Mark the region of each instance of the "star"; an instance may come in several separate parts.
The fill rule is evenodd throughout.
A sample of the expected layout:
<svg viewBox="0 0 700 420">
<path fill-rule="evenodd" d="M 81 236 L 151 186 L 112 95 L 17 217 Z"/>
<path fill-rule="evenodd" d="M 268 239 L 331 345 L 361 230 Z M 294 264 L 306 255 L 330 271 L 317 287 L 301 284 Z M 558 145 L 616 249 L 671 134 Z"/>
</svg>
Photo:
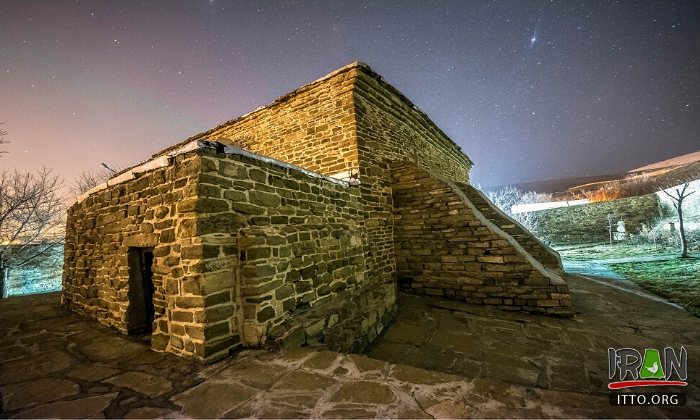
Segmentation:
<svg viewBox="0 0 700 420">
<path fill-rule="evenodd" d="M 9 115 L 0 118 L 26 129 L 39 145 L 50 140 L 29 115 L 79 118 L 60 104 L 75 103 L 74 91 L 79 91 L 82 104 L 128 119 L 133 113 L 141 126 L 132 129 L 161 139 L 150 151 L 167 147 L 182 135 L 192 134 L 260 106 L 355 59 L 364 60 L 426 112 L 475 162 L 473 177 L 494 185 L 571 174 L 628 170 L 627 163 L 601 152 L 611 146 L 598 138 L 615 139 L 615 150 L 632 149 L 637 163 L 654 161 L 660 144 L 664 144 L 664 158 L 697 150 L 692 134 L 697 131 L 699 50 L 689 40 L 698 39 L 700 9 L 687 6 L 688 1 L 651 2 L 632 15 L 624 7 L 592 2 L 516 2 L 505 7 L 469 7 L 460 2 L 447 2 L 438 9 L 423 3 L 403 7 L 407 15 L 422 17 L 414 21 L 381 2 L 365 2 L 350 14 L 339 0 L 312 3 L 260 2 L 223 9 L 224 1 L 200 0 L 195 3 L 210 13 L 185 13 L 176 2 L 164 2 L 158 7 L 143 7 L 144 2 L 120 2 L 116 8 L 100 1 L 81 8 L 79 13 L 49 1 L 44 7 L 50 19 L 30 19 L 36 11 L 30 2 L 19 2 L 7 12 L 16 25 L 0 25 L 0 39 L 12 41 L 0 48 L 0 80 L 19 96 Z M 47 163 L 71 177 L 72 163 L 52 156 Z M 140 161 L 145 151 L 133 142 L 123 164 Z M 516 149 L 522 144 L 533 155 L 526 165 L 507 165 L 518 160 Z M 575 156 L 581 151 L 602 153 L 594 168 Z M 88 132 L 110 128 L 80 117 Z M 57 100 L 36 101 L 36 96 L 50 87 Z M 498 139 L 500 149 L 477 147 L 486 138 Z M 74 82 L 77 89 L 58 89 L 60 80 Z M 177 117 L 149 105 L 187 113 Z M 20 159 L 22 147 L 17 149 L 17 166 L 34 164 Z M 113 142 L 119 135 L 114 129 L 102 141 Z M 61 143 L 77 142 L 70 135 L 61 133 Z M 51 57 L 64 57 L 59 66 L 51 62 Z M 125 34 L 141 33 L 137 43 Z M 97 15 L 110 18 L 95 25 Z M 257 46 L 247 38 L 261 40 Z M 546 31 L 540 40 L 540 26 Z"/>
<path fill-rule="evenodd" d="M 531 49 L 537 41 L 537 28 L 535 28 L 532 36 L 529 40 L 530 46 Z"/>
</svg>

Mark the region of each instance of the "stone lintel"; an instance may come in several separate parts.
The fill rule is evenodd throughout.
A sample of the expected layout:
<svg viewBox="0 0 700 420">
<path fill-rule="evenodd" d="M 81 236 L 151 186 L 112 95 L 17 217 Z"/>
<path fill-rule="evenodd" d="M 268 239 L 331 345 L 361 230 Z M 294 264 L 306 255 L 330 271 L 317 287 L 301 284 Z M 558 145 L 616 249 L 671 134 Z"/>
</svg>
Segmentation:
<svg viewBox="0 0 700 420">
<path fill-rule="evenodd" d="M 125 238 L 123 242 L 124 246 L 135 247 L 154 247 L 158 245 L 159 241 L 159 234 L 154 233 L 152 234 L 143 234 L 135 235 Z"/>
</svg>

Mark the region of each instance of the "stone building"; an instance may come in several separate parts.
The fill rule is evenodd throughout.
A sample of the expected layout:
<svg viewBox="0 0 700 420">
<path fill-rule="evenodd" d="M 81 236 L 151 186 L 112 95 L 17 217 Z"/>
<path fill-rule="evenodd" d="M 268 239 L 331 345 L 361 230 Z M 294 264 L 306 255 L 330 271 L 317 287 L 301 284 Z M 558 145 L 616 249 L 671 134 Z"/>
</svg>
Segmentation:
<svg viewBox="0 0 700 420">
<path fill-rule="evenodd" d="M 397 288 L 410 293 L 433 295 L 501 308 L 565 316 L 573 314 L 567 286 L 560 276 L 561 262 L 555 253 L 494 207 L 483 194 L 469 185 L 470 160 L 428 117 L 366 65 L 355 62 L 278 99 L 274 103 L 181 142 L 86 193 L 68 210 L 62 304 L 127 334 L 150 331 L 152 348 L 207 362 L 220 358 L 241 347 L 268 344 L 287 346 L 321 343 L 336 351 L 360 351 L 381 333 L 395 313 Z"/>
</svg>

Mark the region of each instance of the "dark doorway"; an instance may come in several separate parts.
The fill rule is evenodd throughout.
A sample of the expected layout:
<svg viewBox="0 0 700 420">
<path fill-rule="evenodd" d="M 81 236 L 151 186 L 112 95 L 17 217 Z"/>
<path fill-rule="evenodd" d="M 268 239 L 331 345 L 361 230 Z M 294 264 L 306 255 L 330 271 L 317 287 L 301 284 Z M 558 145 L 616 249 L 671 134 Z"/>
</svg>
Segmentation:
<svg viewBox="0 0 700 420">
<path fill-rule="evenodd" d="M 129 334 L 152 333 L 152 325 L 154 318 L 154 310 L 153 297 L 155 289 L 152 276 L 153 248 L 129 248 L 128 255 L 129 281 L 129 289 L 128 293 L 129 305 L 127 311 L 127 329 Z"/>
</svg>

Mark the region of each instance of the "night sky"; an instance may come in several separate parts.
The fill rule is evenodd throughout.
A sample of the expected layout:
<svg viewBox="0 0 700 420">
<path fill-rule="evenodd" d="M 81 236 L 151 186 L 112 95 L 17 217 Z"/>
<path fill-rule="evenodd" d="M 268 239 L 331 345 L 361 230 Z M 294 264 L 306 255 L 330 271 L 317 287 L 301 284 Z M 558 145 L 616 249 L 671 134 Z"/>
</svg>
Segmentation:
<svg viewBox="0 0 700 420">
<path fill-rule="evenodd" d="M 233 2 L 220 0 L 176 1 L 0 1 L 0 120 L 9 134 L 8 154 L 0 158 L 0 167 L 29 169 L 46 164 L 69 179 L 86 169 L 98 169 L 101 162 L 120 167 L 131 165 L 170 145 L 265 104 L 290 91 L 354 60 L 364 61 L 426 112 L 474 161 L 473 179 L 486 186 L 535 180 L 615 173 L 700 149 L 700 2 L 665 1 L 651 2 L 359 1 Z"/>
</svg>

